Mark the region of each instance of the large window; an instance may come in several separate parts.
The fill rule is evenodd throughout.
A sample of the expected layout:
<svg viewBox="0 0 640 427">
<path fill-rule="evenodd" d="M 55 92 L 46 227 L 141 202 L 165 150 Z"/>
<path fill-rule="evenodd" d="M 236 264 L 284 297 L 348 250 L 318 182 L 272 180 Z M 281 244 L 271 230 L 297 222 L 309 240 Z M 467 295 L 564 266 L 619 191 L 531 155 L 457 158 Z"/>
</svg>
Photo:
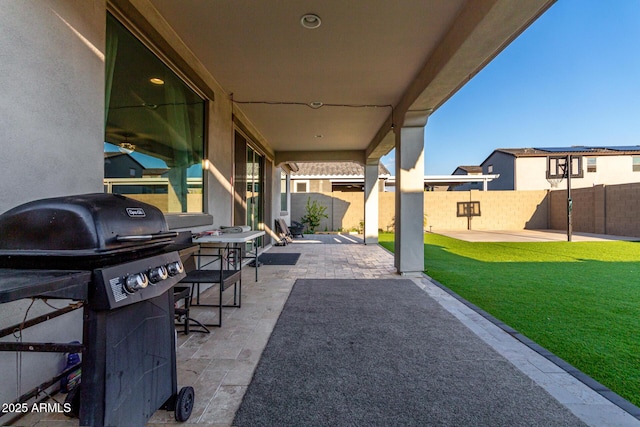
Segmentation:
<svg viewBox="0 0 640 427">
<path fill-rule="evenodd" d="M 104 150 L 105 172 L 105 191 L 123 194 L 157 206 L 164 212 L 203 212 L 203 172 L 202 165 L 204 142 L 204 123 L 205 101 L 113 17 L 108 14 L 105 65 L 106 72 L 105 93 L 105 139 Z"/>
<path fill-rule="evenodd" d="M 587 160 L 587 172 L 590 173 L 597 172 L 597 158 L 593 157 L 588 157 Z"/>
</svg>

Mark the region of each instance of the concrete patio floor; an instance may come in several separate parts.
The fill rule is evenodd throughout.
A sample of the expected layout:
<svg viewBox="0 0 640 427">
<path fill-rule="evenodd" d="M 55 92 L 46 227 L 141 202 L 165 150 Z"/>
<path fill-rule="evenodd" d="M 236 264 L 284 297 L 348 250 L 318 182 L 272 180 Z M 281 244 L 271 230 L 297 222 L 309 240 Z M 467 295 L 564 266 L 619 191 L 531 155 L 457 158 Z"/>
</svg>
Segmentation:
<svg viewBox="0 0 640 427">
<path fill-rule="evenodd" d="M 255 269 L 247 266 L 243 270 L 242 295 L 242 308 L 224 308 L 222 328 L 212 328 L 210 335 L 194 332 L 187 336 L 179 332 L 177 353 L 179 386 L 191 385 L 195 388 L 195 404 L 193 412 L 187 423 L 177 423 L 172 412 L 160 410 L 153 415 L 149 425 L 156 426 L 182 425 L 230 426 L 265 346 L 296 279 L 305 278 L 373 279 L 378 278 L 400 279 L 393 265 L 393 255 L 378 245 L 362 245 L 359 236 L 318 235 L 295 239 L 294 243 L 284 247 L 272 247 L 269 252 L 297 252 L 302 254 L 295 266 L 260 266 L 259 281 L 255 281 Z M 593 426 L 640 426 L 639 420 L 575 378 L 564 369 L 530 348 L 462 302 L 455 298 L 424 276 L 410 279 L 424 291 L 424 297 L 434 299 L 479 337 L 587 424 Z M 60 414 L 30 414 L 15 425 L 24 426 L 77 426 L 79 422 L 67 418 Z M 193 314 L 201 319 L 202 312 Z"/>
</svg>

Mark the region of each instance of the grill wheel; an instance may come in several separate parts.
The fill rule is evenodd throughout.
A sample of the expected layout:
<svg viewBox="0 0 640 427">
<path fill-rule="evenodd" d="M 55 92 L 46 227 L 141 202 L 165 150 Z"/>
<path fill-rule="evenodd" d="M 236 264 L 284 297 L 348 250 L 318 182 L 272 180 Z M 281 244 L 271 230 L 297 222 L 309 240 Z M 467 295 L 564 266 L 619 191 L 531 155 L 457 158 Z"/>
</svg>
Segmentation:
<svg viewBox="0 0 640 427">
<path fill-rule="evenodd" d="M 187 421 L 191 414 L 193 409 L 195 395 L 193 387 L 187 386 L 189 387 L 182 387 L 178 394 L 176 401 L 175 418 L 177 421 L 182 422 Z"/>
</svg>

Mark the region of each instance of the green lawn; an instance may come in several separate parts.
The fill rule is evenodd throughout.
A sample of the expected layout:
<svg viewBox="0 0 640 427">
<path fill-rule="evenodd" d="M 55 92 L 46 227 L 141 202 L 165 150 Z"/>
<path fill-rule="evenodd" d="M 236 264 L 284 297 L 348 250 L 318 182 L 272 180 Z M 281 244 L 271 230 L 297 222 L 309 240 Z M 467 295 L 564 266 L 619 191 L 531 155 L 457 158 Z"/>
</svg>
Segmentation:
<svg viewBox="0 0 640 427">
<path fill-rule="evenodd" d="M 640 243 L 614 241 L 608 242 L 479 243 L 462 241 L 427 232 L 425 236 L 425 269 L 427 274 L 464 298 L 488 312 L 635 404 L 640 406 Z M 393 252 L 393 234 L 383 233 L 380 237 L 380 244 Z"/>
</svg>

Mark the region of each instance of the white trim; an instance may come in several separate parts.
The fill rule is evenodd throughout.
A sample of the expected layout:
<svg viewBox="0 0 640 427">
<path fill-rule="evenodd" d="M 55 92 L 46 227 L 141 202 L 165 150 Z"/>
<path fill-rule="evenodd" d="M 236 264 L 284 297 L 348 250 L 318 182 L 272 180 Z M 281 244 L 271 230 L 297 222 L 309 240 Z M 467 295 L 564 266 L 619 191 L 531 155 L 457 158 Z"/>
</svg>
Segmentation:
<svg viewBox="0 0 640 427">
<path fill-rule="evenodd" d="M 431 185 L 441 185 L 465 183 L 486 181 L 489 182 L 495 179 L 499 178 L 500 174 L 484 174 L 480 175 L 432 175 L 424 176 L 424 182 Z M 391 176 L 387 181 L 388 184 L 395 184 L 396 176 Z"/>
</svg>

